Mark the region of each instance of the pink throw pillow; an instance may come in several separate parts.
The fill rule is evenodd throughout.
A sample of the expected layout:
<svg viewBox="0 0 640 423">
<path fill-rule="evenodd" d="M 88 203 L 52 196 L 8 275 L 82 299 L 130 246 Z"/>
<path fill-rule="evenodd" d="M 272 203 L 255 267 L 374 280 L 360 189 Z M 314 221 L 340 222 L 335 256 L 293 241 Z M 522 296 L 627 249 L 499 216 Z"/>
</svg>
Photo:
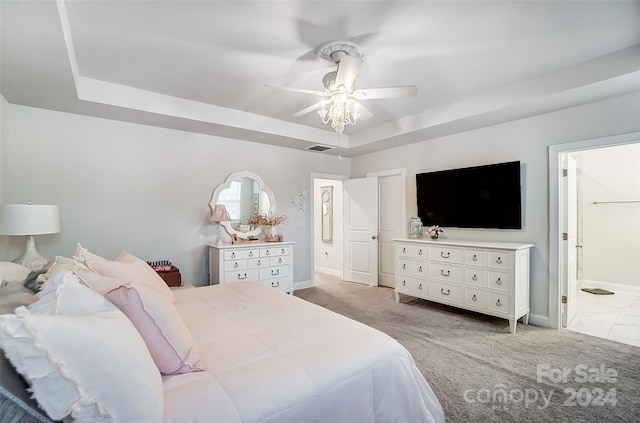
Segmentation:
<svg viewBox="0 0 640 423">
<path fill-rule="evenodd" d="M 155 287 L 142 284 L 136 285 L 100 275 L 83 272 L 76 272 L 77 276 L 88 286 L 102 295 L 118 307 L 131 321 L 140 334 L 150 352 L 153 359 L 162 374 L 171 374 L 186 373 L 205 369 L 196 344 L 172 302 Z"/>
<path fill-rule="evenodd" d="M 160 276 L 143 260 L 131 254 L 124 252 L 113 261 L 108 260 L 87 251 L 84 251 L 85 263 L 89 268 L 100 275 L 128 282 L 134 285 L 142 284 L 156 288 L 162 292 L 171 302 L 175 302 L 175 297 L 172 291 Z"/>
</svg>

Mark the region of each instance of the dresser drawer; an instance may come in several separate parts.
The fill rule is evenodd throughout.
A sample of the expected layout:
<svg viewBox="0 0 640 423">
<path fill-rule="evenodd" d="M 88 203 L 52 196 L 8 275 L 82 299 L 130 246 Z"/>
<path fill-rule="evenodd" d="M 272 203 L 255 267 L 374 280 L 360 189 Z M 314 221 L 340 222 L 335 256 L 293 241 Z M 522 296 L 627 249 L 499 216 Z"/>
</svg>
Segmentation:
<svg viewBox="0 0 640 423">
<path fill-rule="evenodd" d="M 487 286 L 492 289 L 496 289 L 500 290 L 509 291 L 511 290 L 511 278 L 509 272 L 502 272 L 489 270 L 487 273 L 488 284 Z"/>
<path fill-rule="evenodd" d="M 417 246 L 413 246 L 412 255 L 414 258 L 419 259 L 425 259 L 425 261 L 428 257 L 428 248 L 425 246 L 415 245 Z"/>
<path fill-rule="evenodd" d="M 466 257 L 465 264 L 473 266 L 487 266 L 487 251 L 481 250 L 474 250 L 466 249 L 465 252 L 465 259 Z"/>
<path fill-rule="evenodd" d="M 465 283 L 469 285 L 477 286 L 482 287 L 487 287 L 487 273 L 485 269 L 478 268 L 474 268 L 468 267 L 470 268 L 466 268 L 465 275 Z"/>
<path fill-rule="evenodd" d="M 510 314 L 509 294 L 504 294 L 492 292 L 487 292 L 487 308 L 496 312 L 507 314 Z"/>
<path fill-rule="evenodd" d="M 429 277 L 435 279 L 444 280 L 450 282 L 455 282 L 460 283 L 464 282 L 465 275 L 464 268 L 459 266 L 449 265 L 445 263 L 431 263 L 429 267 Z"/>
<path fill-rule="evenodd" d="M 413 275 L 426 278 L 429 273 L 429 265 L 427 262 L 417 261 L 413 261 L 412 264 L 412 273 Z"/>
<path fill-rule="evenodd" d="M 412 255 L 413 246 L 404 244 L 397 244 L 396 247 L 396 253 L 397 257 L 411 257 Z"/>
<path fill-rule="evenodd" d="M 225 261 L 226 260 L 231 260 L 244 258 L 243 253 L 245 252 L 241 250 L 230 250 L 228 251 L 224 251 L 223 256 Z"/>
<path fill-rule="evenodd" d="M 247 259 L 251 258 L 255 258 L 259 257 L 259 249 L 252 249 L 248 250 L 245 250 L 241 252 L 243 258 L 247 258 Z"/>
<path fill-rule="evenodd" d="M 487 295 L 486 291 L 466 288 L 465 291 L 465 304 L 476 307 L 487 308 Z"/>
<path fill-rule="evenodd" d="M 247 269 L 248 265 L 247 260 L 229 260 L 224 262 L 224 269 L 225 271 L 238 270 Z"/>
<path fill-rule="evenodd" d="M 251 259 L 247 259 L 247 267 L 250 268 L 256 268 L 269 267 L 270 265 L 270 260 L 272 259 L 266 258 L 255 258 Z"/>
<path fill-rule="evenodd" d="M 260 279 L 269 279 L 277 277 L 282 277 L 289 276 L 289 272 L 290 266 L 276 266 L 274 267 L 265 268 L 259 270 Z"/>
<path fill-rule="evenodd" d="M 412 271 L 412 261 L 408 259 L 398 259 L 397 262 L 397 273 L 400 274 L 405 274 L 410 275 Z"/>
<path fill-rule="evenodd" d="M 262 283 L 273 288 L 279 289 L 284 291 L 289 292 L 292 290 L 292 284 L 288 278 L 274 278 L 272 279 L 265 280 L 259 281 Z"/>
<path fill-rule="evenodd" d="M 396 277 L 395 283 L 396 289 L 406 290 L 411 289 L 412 279 L 409 275 L 403 275 L 398 274 Z"/>
<path fill-rule="evenodd" d="M 430 296 L 435 297 L 440 300 L 453 301 L 455 302 L 464 303 L 464 295 L 465 291 L 462 286 L 457 286 L 445 284 L 434 281 L 429 283 L 429 292 Z"/>
<path fill-rule="evenodd" d="M 425 279 L 418 278 L 414 278 L 413 281 L 412 287 L 413 291 L 414 291 L 419 294 L 425 295 L 429 292 L 428 288 L 429 284 L 427 280 Z"/>
<path fill-rule="evenodd" d="M 445 262 L 456 263 L 463 264 L 465 259 L 464 249 L 452 248 L 447 246 L 437 247 L 429 247 L 429 260 L 440 261 Z"/>
<path fill-rule="evenodd" d="M 245 269 L 247 270 L 232 271 L 228 271 L 224 273 L 224 283 L 246 280 L 253 281 L 259 281 L 259 269 Z"/>
<path fill-rule="evenodd" d="M 487 266 L 492 268 L 503 269 L 513 269 L 513 253 L 509 252 L 489 251 L 487 255 Z"/>
<path fill-rule="evenodd" d="M 284 247 L 262 248 L 259 251 L 259 253 L 260 257 L 268 257 L 284 255 L 289 255 L 291 250 L 289 246 L 282 246 Z"/>
<path fill-rule="evenodd" d="M 273 257 L 269 258 L 269 264 L 272 266 L 283 265 L 290 264 L 290 256 L 284 255 L 283 256 Z"/>
</svg>

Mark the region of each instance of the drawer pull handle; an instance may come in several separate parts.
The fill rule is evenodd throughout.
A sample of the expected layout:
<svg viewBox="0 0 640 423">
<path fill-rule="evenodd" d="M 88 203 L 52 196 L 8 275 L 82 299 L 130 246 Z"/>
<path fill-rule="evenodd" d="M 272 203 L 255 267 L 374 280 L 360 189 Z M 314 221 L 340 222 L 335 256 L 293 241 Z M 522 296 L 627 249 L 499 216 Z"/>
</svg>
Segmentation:
<svg viewBox="0 0 640 423">
<path fill-rule="evenodd" d="M 279 287 L 279 281 L 274 282 L 276 283 L 272 282 L 271 284 L 272 288 L 273 286 L 274 288 Z"/>
<path fill-rule="evenodd" d="M 474 274 L 472 278 L 473 281 L 477 281 L 478 279 L 476 274 Z"/>
<path fill-rule="evenodd" d="M 279 275 L 279 269 L 276 269 L 274 274 L 274 270 L 271 270 L 271 275 Z"/>
<path fill-rule="evenodd" d="M 475 293 L 472 297 L 472 301 L 476 302 L 477 301 L 477 297 Z"/>
<path fill-rule="evenodd" d="M 422 266 L 419 266 L 418 271 L 421 272 L 422 272 Z"/>
<path fill-rule="evenodd" d="M 279 264 L 283 263 L 282 262 L 282 258 L 279 258 L 278 261 Z"/>
<path fill-rule="evenodd" d="M 499 256 L 496 260 L 497 265 L 498 264 L 502 264 L 501 256 L 500 258 Z"/>
<path fill-rule="evenodd" d="M 422 250 L 421 248 L 418 252 L 418 255 L 422 255 Z"/>
<path fill-rule="evenodd" d="M 268 249 L 265 254 L 266 256 L 270 255 L 270 251 Z"/>
<path fill-rule="evenodd" d="M 235 262 L 234 264 L 234 268 L 236 268 L 236 270 L 239 266 L 238 262 Z"/>
<path fill-rule="evenodd" d="M 500 300 L 499 298 L 496 302 L 496 306 L 501 307 L 502 305 Z"/>
<path fill-rule="evenodd" d="M 281 254 L 285 254 L 285 250 L 284 247 L 281 251 Z"/>
<path fill-rule="evenodd" d="M 402 283 L 403 286 L 406 286 L 406 280 L 403 280 Z"/>
<path fill-rule="evenodd" d="M 251 251 L 249 251 L 248 255 L 249 257 L 253 257 L 253 252 Z"/>
<path fill-rule="evenodd" d="M 261 264 L 261 260 L 258 260 L 257 262 L 257 266 L 261 266 L 262 262 Z"/>
<path fill-rule="evenodd" d="M 447 270 L 447 271 L 445 275 L 444 270 L 441 269 L 441 275 L 446 277 L 450 276 L 450 270 Z"/>
<path fill-rule="evenodd" d="M 498 285 L 502 285 L 501 277 L 500 279 L 499 277 L 496 281 L 497 286 Z"/>
<path fill-rule="evenodd" d="M 475 253 L 472 258 L 473 261 L 478 261 L 477 255 Z"/>
<path fill-rule="evenodd" d="M 421 291 L 422 287 L 422 285 L 421 282 L 418 286 L 418 290 L 419 288 Z"/>
<path fill-rule="evenodd" d="M 247 279 L 247 275 L 245 272 L 243 277 L 239 272 L 238 274 L 238 279 L 240 280 Z"/>
<path fill-rule="evenodd" d="M 402 251 L 402 253 L 406 253 L 406 248 L 403 248 Z"/>
<path fill-rule="evenodd" d="M 232 252 L 231 254 L 231 258 L 235 258 L 236 256 L 235 252 Z"/>
<path fill-rule="evenodd" d="M 403 264 L 402 267 L 403 270 L 406 270 L 406 264 Z"/>
<path fill-rule="evenodd" d="M 447 289 L 446 293 L 442 287 L 441 289 L 441 294 L 446 295 L 450 295 L 450 291 L 451 290 Z"/>
<path fill-rule="evenodd" d="M 442 253 L 441 251 L 441 254 L 440 254 L 442 258 L 446 258 L 446 259 L 450 258 L 450 252 L 447 252 L 446 256 L 443 251 Z"/>
</svg>

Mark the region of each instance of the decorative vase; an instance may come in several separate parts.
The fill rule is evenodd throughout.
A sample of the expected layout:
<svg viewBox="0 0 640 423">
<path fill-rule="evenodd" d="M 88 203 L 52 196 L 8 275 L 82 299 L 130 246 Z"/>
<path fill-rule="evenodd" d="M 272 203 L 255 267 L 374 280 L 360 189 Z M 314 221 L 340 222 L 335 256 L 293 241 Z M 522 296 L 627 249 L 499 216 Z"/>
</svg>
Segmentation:
<svg viewBox="0 0 640 423">
<path fill-rule="evenodd" d="M 433 240 L 435 240 L 439 238 L 439 234 L 436 232 L 435 234 L 431 234 L 430 237 Z"/>
<path fill-rule="evenodd" d="M 281 238 L 279 234 L 278 235 L 277 227 L 272 225 L 273 226 L 267 226 L 266 229 L 266 240 L 269 241 L 277 241 L 281 240 Z"/>
</svg>

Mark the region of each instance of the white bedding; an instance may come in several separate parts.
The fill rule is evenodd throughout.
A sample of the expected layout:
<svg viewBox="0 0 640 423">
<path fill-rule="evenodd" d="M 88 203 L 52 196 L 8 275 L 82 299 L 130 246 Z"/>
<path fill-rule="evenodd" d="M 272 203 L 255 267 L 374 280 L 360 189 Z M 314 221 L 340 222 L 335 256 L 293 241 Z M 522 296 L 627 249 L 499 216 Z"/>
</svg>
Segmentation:
<svg viewBox="0 0 640 423">
<path fill-rule="evenodd" d="M 444 422 L 442 408 L 430 387 L 418 370 L 409 352 L 392 338 L 374 329 L 306 301 L 255 282 L 239 282 L 230 284 L 175 290 L 176 307 L 197 343 L 208 371 L 164 377 L 165 403 L 165 422 L 328 422 Z"/>
</svg>

